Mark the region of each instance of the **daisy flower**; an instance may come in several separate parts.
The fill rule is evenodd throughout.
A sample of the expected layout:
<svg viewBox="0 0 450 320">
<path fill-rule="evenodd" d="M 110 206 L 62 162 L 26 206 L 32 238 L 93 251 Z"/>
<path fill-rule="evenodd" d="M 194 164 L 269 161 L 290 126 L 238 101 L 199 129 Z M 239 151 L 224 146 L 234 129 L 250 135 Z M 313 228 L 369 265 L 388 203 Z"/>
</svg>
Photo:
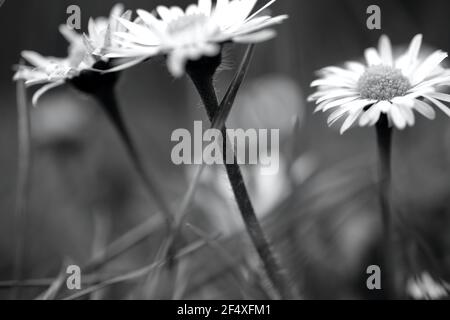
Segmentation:
<svg viewBox="0 0 450 320">
<path fill-rule="evenodd" d="M 356 122 L 361 126 L 371 126 L 376 124 L 382 114 L 386 115 L 390 125 L 401 130 L 408 126 L 413 126 L 415 122 L 414 110 L 429 119 L 435 119 L 435 111 L 433 106 L 443 111 L 446 115 L 450 116 L 450 109 L 441 101 L 450 102 L 450 95 L 440 92 L 443 86 L 450 85 L 450 71 L 441 66 L 442 61 L 447 57 L 447 53 L 438 50 L 425 57 L 419 56 L 422 42 L 422 35 L 418 34 L 413 38 L 406 53 L 399 56 L 394 55 L 389 38 L 384 35 L 380 38 L 378 49 L 370 48 L 365 51 L 365 64 L 357 62 L 347 62 L 344 67 L 327 67 L 319 71 L 320 79 L 313 81 L 311 87 L 317 87 L 317 92 L 309 97 L 309 101 L 315 101 L 317 105 L 315 112 L 333 110 L 328 119 L 328 125 L 332 125 L 341 118 L 345 118 L 341 130 L 341 134 L 347 130 Z"/>
<path fill-rule="evenodd" d="M 39 98 L 47 91 L 63 84 L 68 80 L 74 78 L 83 70 L 90 68 L 96 62 L 88 53 L 84 44 L 83 37 L 66 26 L 61 26 L 60 31 L 70 44 L 67 58 L 45 57 L 34 51 L 23 51 L 20 55 L 33 66 L 20 66 L 13 79 L 16 80 L 24 80 L 27 87 L 44 84 L 44 86 L 37 90 L 33 97 L 33 105 L 36 105 Z"/>
<path fill-rule="evenodd" d="M 88 34 L 85 36 L 87 48 L 92 55 L 102 56 L 106 53 L 106 49 L 114 48 L 120 46 L 115 42 L 113 40 L 113 34 L 117 32 L 125 32 L 126 28 L 122 24 L 118 22 L 117 18 L 120 17 L 125 20 L 130 20 L 132 14 L 131 10 L 124 12 L 124 8 L 122 4 L 116 4 L 112 9 L 109 18 L 101 17 L 95 18 L 97 19 L 90 18 L 88 25 Z"/>
<path fill-rule="evenodd" d="M 13 80 L 24 80 L 27 87 L 44 84 L 34 95 L 32 101 L 35 106 L 40 97 L 49 90 L 64 84 L 65 83 L 77 79 L 83 71 L 95 71 L 95 65 L 100 59 L 106 47 L 115 46 L 111 40 L 112 32 L 120 31 L 124 28 L 117 23 L 116 16 L 121 16 L 125 19 L 129 19 L 131 12 L 123 13 L 123 7 L 117 4 L 112 10 L 110 19 L 103 18 L 91 19 L 89 23 L 89 33 L 84 35 L 78 33 L 71 29 L 66 25 L 60 25 L 59 31 L 69 43 L 68 56 L 64 58 L 52 57 L 45 57 L 38 53 L 33 51 L 23 51 L 21 55 L 31 66 L 20 65 L 14 76 Z"/>
<path fill-rule="evenodd" d="M 168 55 L 168 66 L 171 73 L 176 77 L 183 75 L 187 61 L 200 59 L 202 57 L 213 57 L 220 53 L 221 45 L 227 42 L 248 43 L 254 43 L 268 40 L 274 36 L 275 32 L 268 28 L 281 22 L 286 19 L 286 15 L 274 17 L 259 14 L 275 2 L 275 0 L 271 1 L 252 14 L 258 0 L 218 0 L 214 7 L 211 0 L 199 0 L 197 4 L 192 4 L 184 10 L 178 7 L 170 7 L 160 6 L 156 8 L 158 17 L 144 10 L 137 10 L 140 20 L 133 22 L 122 19 L 118 19 L 128 29 L 128 33 L 116 32 L 116 41 L 123 46 L 118 50 L 113 49 L 105 56 L 110 57 L 127 57 L 131 58 L 144 57 L 148 58 L 159 54 Z"/>
</svg>

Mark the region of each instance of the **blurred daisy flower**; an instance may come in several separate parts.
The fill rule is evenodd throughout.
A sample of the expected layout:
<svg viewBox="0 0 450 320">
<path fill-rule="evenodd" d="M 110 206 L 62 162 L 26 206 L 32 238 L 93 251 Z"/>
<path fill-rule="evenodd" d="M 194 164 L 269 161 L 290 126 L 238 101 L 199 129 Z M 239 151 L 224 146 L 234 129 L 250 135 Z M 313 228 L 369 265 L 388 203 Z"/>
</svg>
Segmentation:
<svg viewBox="0 0 450 320">
<path fill-rule="evenodd" d="M 317 87 L 317 92 L 309 97 L 309 101 L 315 101 L 317 105 L 315 112 L 333 110 L 327 121 L 330 126 L 340 119 L 346 117 L 340 130 L 342 134 L 356 122 L 361 126 L 371 126 L 377 124 L 381 114 L 386 114 L 390 124 L 399 129 L 403 129 L 407 126 L 413 126 L 415 122 L 414 110 L 431 120 L 435 118 L 434 106 L 440 109 L 450 117 L 450 109 L 441 101 L 450 102 L 450 95 L 440 92 L 441 86 L 450 85 L 450 71 L 440 66 L 441 62 L 447 57 L 447 53 L 438 50 L 425 57 L 419 57 L 422 41 L 422 35 L 418 34 L 413 38 L 406 53 L 397 57 L 393 53 L 392 47 L 388 37 L 383 35 L 380 39 L 378 49 L 370 48 L 365 51 L 366 64 L 355 62 L 347 62 L 344 68 L 332 66 L 320 70 L 320 79 L 313 81 L 311 87 Z"/>
<path fill-rule="evenodd" d="M 66 25 L 60 25 L 59 31 L 69 43 L 68 56 L 64 58 L 52 57 L 45 57 L 38 53 L 33 51 L 23 51 L 21 55 L 31 66 L 20 65 L 14 76 L 13 80 L 24 80 L 27 87 L 46 84 L 38 90 L 37 90 L 32 99 L 33 105 L 36 105 L 40 97 L 49 90 L 59 86 L 68 81 L 76 80 L 80 76 L 83 71 L 90 71 L 94 72 L 97 68 L 96 63 L 99 62 L 104 49 L 113 46 L 111 39 L 112 32 L 122 30 L 122 27 L 117 25 L 117 20 L 112 18 L 120 15 L 125 19 L 130 17 L 131 12 L 123 13 L 123 7 L 117 4 L 112 10 L 110 19 L 103 18 L 91 19 L 89 23 L 89 33 L 84 35 L 78 33 L 71 29 Z"/>
<path fill-rule="evenodd" d="M 25 80 L 25 85 L 30 86 L 46 84 L 38 90 L 37 90 L 33 97 L 33 105 L 36 105 L 39 98 L 47 91 L 63 84 L 68 80 L 77 76 L 81 71 L 92 67 L 95 62 L 94 58 L 87 53 L 82 36 L 65 26 L 61 26 L 60 31 L 63 35 L 70 43 L 69 48 L 68 56 L 65 58 L 49 57 L 45 57 L 34 51 L 23 51 L 20 55 L 33 66 L 20 66 L 14 76 L 14 80 Z"/>
<path fill-rule="evenodd" d="M 187 61 L 195 61 L 205 56 L 212 57 L 220 53 L 221 45 L 227 42 L 248 43 L 255 43 L 264 41 L 274 37 L 275 32 L 268 28 L 281 22 L 286 19 L 286 15 L 274 17 L 267 15 L 259 15 L 276 1 L 271 1 L 252 14 L 258 0 L 218 0 L 214 7 L 211 0 L 199 0 L 197 4 L 189 5 L 185 11 L 178 7 L 171 7 L 159 6 L 156 10 L 158 17 L 144 10 L 137 10 L 140 20 L 133 22 L 122 19 L 118 19 L 128 29 L 127 33 L 119 32 L 115 34 L 123 48 L 113 49 L 105 56 L 118 58 L 129 57 L 149 57 L 160 54 L 168 55 L 168 66 L 170 71 L 176 78 L 183 75 Z"/>
<path fill-rule="evenodd" d="M 88 33 L 85 37 L 86 42 L 86 46 L 90 54 L 102 57 L 106 53 L 106 49 L 110 49 L 121 46 L 118 43 L 113 41 L 113 34 L 117 32 L 126 32 L 126 28 L 122 24 L 118 22 L 117 18 L 119 17 L 130 22 L 132 13 L 130 9 L 124 12 L 124 6 L 121 4 L 116 4 L 112 9 L 109 18 L 101 17 L 95 18 L 97 19 L 90 18 L 88 25 Z"/>
<path fill-rule="evenodd" d="M 441 299 L 447 297 L 448 293 L 449 285 L 441 281 L 438 282 L 434 280 L 428 272 L 423 272 L 419 277 L 415 277 L 408 280 L 407 285 L 407 291 L 408 295 L 414 299 L 419 300 L 432 300 Z"/>
</svg>

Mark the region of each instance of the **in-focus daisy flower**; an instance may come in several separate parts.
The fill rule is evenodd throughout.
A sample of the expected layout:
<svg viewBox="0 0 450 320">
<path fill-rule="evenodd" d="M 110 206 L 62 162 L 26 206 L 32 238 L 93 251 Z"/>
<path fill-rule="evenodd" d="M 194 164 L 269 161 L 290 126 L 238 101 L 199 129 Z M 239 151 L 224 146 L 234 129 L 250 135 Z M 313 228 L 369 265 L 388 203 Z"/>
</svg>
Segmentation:
<svg viewBox="0 0 450 320">
<path fill-rule="evenodd" d="M 345 133 L 356 121 L 361 126 L 371 126 L 376 124 L 382 114 L 386 115 L 391 125 L 399 129 L 414 125 L 415 121 L 415 111 L 430 119 L 435 119 L 434 105 L 450 117 L 450 109 L 441 101 L 450 102 L 450 95 L 441 92 L 442 86 L 450 86 L 450 71 L 441 66 L 442 61 L 447 57 L 447 53 L 438 50 L 425 57 L 419 56 L 423 36 L 419 34 L 414 37 L 405 53 L 397 57 L 394 54 L 389 38 L 385 36 L 380 37 L 378 50 L 374 48 L 370 48 L 365 51 L 365 64 L 357 62 L 347 62 L 344 67 L 326 67 L 319 72 L 321 78 L 312 82 L 311 87 L 317 87 L 317 91 L 308 99 L 317 103 L 316 111 L 324 111 L 333 110 L 328 119 L 328 125 L 332 125 L 341 118 L 345 118 L 340 131 Z"/>
<path fill-rule="evenodd" d="M 417 300 L 433 300 L 442 299 L 448 296 L 448 290 L 450 286 L 444 282 L 434 280 L 428 272 L 424 272 L 419 277 L 415 277 L 408 280 L 407 285 L 407 291 L 408 295 Z"/>
<path fill-rule="evenodd" d="M 127 33 L 119 32 L 115 34 L 123 48 L 117 50 L 113 48 L 106 57 L 126 58 L 149 57 L 160 54 L 168 55 L 168 66 L 170 71 L 174 76 L 178 77 L 184 74 L 186 62 L 191 60 L 195 61 L 205 56 L 212 57 L 219 54 L 222 46 L 225 42 L 252 43 L 264 41 L 273 37 L 276 33 L 268 28 L 285 20 L 288 16 L 284 15 L 275 17 L 267 15 L 260 15 L 263 11 L 275 2 L 275 0 L 270 1 L 260 9 L 252 13 L 258 0 L 218 0 L 214 7 L 211 0 L 199 0 L 197 4 L 192 4 L 184 10 L 178 7 L 171 7 L 159 6 L 156 10 L 158 17 L 144 10 L 137 10 L 140 20 L 133 22 L 122 19 L 118 19 L 128 29 Z"/>
<path fill-rule="evenodd" d="M 69 43 L 68 56 L 64 58 L 50 57 L 45 57 L 34 51 L 23 51 L 20 55 L 33 66 L 20 66 L 14 76 L 14 80 L 25 80 L 25 84 L 28 86 L 46 84 L 36 92 L 33 97 L 33 105 L 36 105 L 39 98 L 47 91 L 63 84 L 68 81 L 74 81 L 81 75 L 83 71 L 90 71 L 95 72 L 97 62 L 101 61 L 101 57 L 106 47 L 114 46 L 111 40 L 111 36 L 112 32 L 123 30 L 123 27 L 118 25 L 116 17 L 121 15 L 125 19 L 129 19 L 131 12 L 123 13 L 123 7 L 117 4 L 112 10 L 110 19 L 103 18 L 99 18 L 95 20 L 91 19 L 89 23 L 89 33 L 85 35 L 80 34 L 71 29 L 66 25 L 61 25 L 59 31 Z"/>
</svg>

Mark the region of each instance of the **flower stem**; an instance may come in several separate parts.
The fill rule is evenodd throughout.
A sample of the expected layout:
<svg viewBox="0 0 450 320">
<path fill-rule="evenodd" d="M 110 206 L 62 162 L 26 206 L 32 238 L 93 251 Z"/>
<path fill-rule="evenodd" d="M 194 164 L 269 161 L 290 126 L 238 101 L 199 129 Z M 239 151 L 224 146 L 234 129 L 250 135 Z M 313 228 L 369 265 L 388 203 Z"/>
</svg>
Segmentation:
<svg viewBox="0 0 450 320">
<path fill-rule="evenodd" d="M 245 184 L 240 168 L 236 160 L 231 163 L 226 162 L 228 152 L 233 152 L 229 147 L 229 143 L 225 143 L 222 154 L 229 180 L 248 233 L 264 266 L 267 275 L 282 299 L 292 299 L 295 297 L 293 290 L 272 251 L 266 236 L 260 224 L 256 215 Z M 202 100 L 207 112 L 209 120 L 212 122 L 219 109 L 218 101 L 213 83 L 213 73 L 206 73 L 195 71 L 191 68 L 186 68 Z M 223 138 L 228 140 L 225 126 L 222 131 Z"/>
<path fill-rule="evenodd" d="M 394 247 L 394 229 L 393 218 L 391 208 L 391 162 L 392 140 L 392 129 L 389 125 L 388 119 L 386 115 L 382 114 L 376 126 L 379 162 L 379 195 L 383 233 L 383 250 L 385 267 L 384 274 L 386 280 L 384 286 L 386 294 L 388 298 L 395 298 L 395 274 L 393 257 Z"/>
<path fill-rule="evenodd" d="M 18 167 L 17 190 L 15 214 L 16 224 L 16 242 L 14 268 L 14 278 L 19 282 L 24 274 L 23 266 L 25 257 L 26 227 L 27 220 L 26 215 L 28 206 L 27 204 L 30 188 L 31 154 L 30 114 L 26 98 L 26 91 L 24 81 L 21 80 L 17 82 L 18 133 L 19 146 L 18 153 Z M 13 298 L 17 298 L 20 293 L 17 289 L 12 292 Z"/>
<path fill-rule="evenodd" d="M 174 215 L 164 197 L 154 182 L 156 180 L 143 163 L 136 147 L 122 116 L 117 100 L 114 89 L 110 88 L 105 90 L 100 90 L 93 95 L 102 106 L 110 120 L 111 120 L 123 142 L 131 161 L 132 161 L 134 167 L 150 196 L 153 198 L 161 212 L 166 222 L 167 230 L 170 230 L 173 221 Z"/>
</svg>

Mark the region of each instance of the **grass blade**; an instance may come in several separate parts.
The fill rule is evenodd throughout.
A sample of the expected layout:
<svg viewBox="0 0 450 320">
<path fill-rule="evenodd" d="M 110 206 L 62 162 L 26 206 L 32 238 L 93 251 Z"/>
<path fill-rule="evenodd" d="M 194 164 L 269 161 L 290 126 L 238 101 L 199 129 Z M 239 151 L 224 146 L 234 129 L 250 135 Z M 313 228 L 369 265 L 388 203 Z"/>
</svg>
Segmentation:
<svg viewBox="0 0 450 320">
<path fill-rule="evenodd" d="M 15 213 L 16 229 L 16 242 L 14 268 L 14 278 L 20 281 L 23 275 L 23 267 L 25 251 L 26 233 L 26 222 L 27 203 L 30 187 L 31 153 L 30 114 L 27 102 L 26 89 L 24 80 L 18 80 L 16 86 L 18 121 L 18 166 L 17 189 Z M 11 291 L 14 298 L 20 294 L 18 289 Z"/>
</svg>

